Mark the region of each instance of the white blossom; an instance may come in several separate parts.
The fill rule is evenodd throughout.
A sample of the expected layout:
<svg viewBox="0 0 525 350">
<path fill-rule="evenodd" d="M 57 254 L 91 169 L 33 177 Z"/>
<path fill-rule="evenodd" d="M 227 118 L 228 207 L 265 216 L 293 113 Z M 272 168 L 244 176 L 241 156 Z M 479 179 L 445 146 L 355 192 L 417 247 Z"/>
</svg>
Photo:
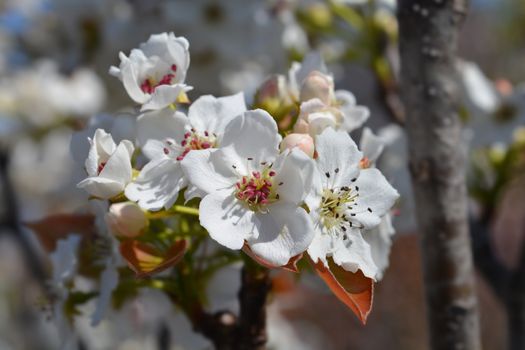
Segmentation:
<svg viewBox="0 0 525 350">
<path fill-rule="evenodd" d="M 180 190 L 187 186 L 188 182 L 181 169 L 180 162 L 187 155 L 193 151 L 201 151 L 220 147 L 225 127 L 228 122 L 246 110 L 243 93 L 219 98 L 209 95 L 200 97 L 190 107 L 187 116 L 182 113 L 166 109 L 147 113 L 141 116 L 138 121 L 138 140 L 143 152 L 151 161 L 145 165 L 138 177 L 126 188 L 126 195 L 130 200 L 135 201 L 144 209 L 153 210 L 171 207 L 176 200 Z M 186 192 L 186 198 L 188 199 L 196 195 L 194 187 L 190 187 Z"/>
<path fill-rule="evenodd" d="M 246 242 L 255 254 L 270 263 L 279 266 L 285 265 L 290 258 L 306 250 L 313 236 L 312 222 L 301 205 L 311 188 L 314 170 L 313 161 L 300 150 L 287 151 L 281 154 L 278 149 L 281 138 L 277 131 L 277 126 L 273 118 L 264 110 L 256 110 L 247 112 L 231 121 L 226 128 L 222 142 L 222 148 L 208 152 L 191 152 L 182 162 L 183 168 L 189 179 L 204 195 L 200 203 L 200 222 L 214 240 L 231 249 L 241 249 Z"/>
<path fill-rule="evenodd" d="M 141 44 L 138 49 L 133 49 L 128 57 L 122 52 L 118 55 L 121 61 L 119 67 L 111 66 L 110 73 L 120 79 L 130 97 L 136 102 L 142 105 L 142 110 L 155 110 L 163 108 L 175 102 L 182 93 L 188 91 L 192 88 L 184 84 L 188 67 L 190 63 L 189 44 L 185 38 L 176 36 L 172 33 L 163 33 L 150 36 L 147 42 Z"/>
<path fill-rule="evenodd" d="M 77 187 L 82 188 L 88 192 L 92 196 L 103 199 L 109 199 L 123 192 L 125 187 L 132 180 L 132 172 L 131 159 L 134 149 L 133 144 L 127 140 L 121 141 L 117 146 L 111 135 L 100 129 L 96 129 L 93 139 L 89 139 L 91 146 L 88 156 L 85 163 L 85 167 L 89 177 L 77 184 Z"/>
<path fill-rule="evenodd" d="M 316 262 L 320 260 L 327 266 L 327 258 L 331 257 L 335 263 L 352 272 L 361 270 L 365 276 L 375 279 L 378 273 L 378 267 L 372 255 L 371 245 L 363 237 L 363 231 L 377 227 L 381 222 L 382 217 L 389 211 L 399 196 L 379 171 L 375 168 L 361 169 L 360 165 L 363 155 L 347 133 L 329 128 L 316 138 L 316 150 L 318 154 L 316 161 L 318 175 L 313 194 L 308 197 L 308 203 L 315 230 L 315 237 L 308 251 L 311 258 Z"/>
</svg>

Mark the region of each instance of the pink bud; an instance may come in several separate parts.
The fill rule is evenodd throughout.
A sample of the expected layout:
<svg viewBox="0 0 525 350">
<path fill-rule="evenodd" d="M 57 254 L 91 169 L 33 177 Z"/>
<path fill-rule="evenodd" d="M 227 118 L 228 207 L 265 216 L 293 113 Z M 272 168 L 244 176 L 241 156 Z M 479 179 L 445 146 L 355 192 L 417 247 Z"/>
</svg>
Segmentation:
<svg viewBox="0 0 525 350">
<path fill-rule="evenodd" d="M 287 90 L 286 85 L 286 78 L 281 75 L 271 75 L 267 80 L 262 83 L 257 92 L 255 98 L 258 103 L 267 99 L 284 99 L 288 98 Z"/>
<path fill-rule="evenodd" d="M 138 205 L 132 202 L 124 202 L 120 203 L 116 203 L 111 205 L 105 219 L 110 230 L 113 234 L 118 236 L 133 237 L 138 236 L 148 224 L 148 220 L 145 214 Z"/>
<path fill-rule="evenodd" d="M 281 151 L 287 149 L 291 149 L 297 147 L 310 157 L 314 158 L 313 157 L 314 153 L 314 142 L 312 137 L 307 134 L 303 134 L 293 133 L 286 136 L 281 143 Z"/>
<path fill-rule="evenodd" d="M 300 100 L 304 102 L 314 98 L 317 98 L 327 105 L 331 105 L 335 98 L 334 93 L 334 83 L 332 77 L 328 75 L 322 73 L 318 71 L 312 71 L 303 81 L 301 85 L 300 94 Z"/>
<path fill-rule="evenodd" d="M 303 134 L 309 134 L 310 129 L 309 124 L 305 119 L 301 118 L 299 119 L 298 119 L 293 129 L 294 133 Z"/>
</svg>

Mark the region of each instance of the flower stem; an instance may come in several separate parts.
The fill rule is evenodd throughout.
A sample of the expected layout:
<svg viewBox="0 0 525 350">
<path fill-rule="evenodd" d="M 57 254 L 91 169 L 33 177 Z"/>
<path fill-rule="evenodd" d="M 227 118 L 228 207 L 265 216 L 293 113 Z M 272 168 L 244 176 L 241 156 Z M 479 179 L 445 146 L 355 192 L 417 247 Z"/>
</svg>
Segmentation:
<svg viewBox="0 0 525 350">
<path fill-rule="evenodd" d="M 174 206 L 168 210 L 164 210 L 156 212 L 149 212 L 146 214 L 149 219 L 155 219 L 166 218 L 171 217 L 177 214 L 183 214 L 187 215 L 198 216 L 200 211 L 196 208 L 188 207 L 180 205 L 176 205 Z"/>
</svg>

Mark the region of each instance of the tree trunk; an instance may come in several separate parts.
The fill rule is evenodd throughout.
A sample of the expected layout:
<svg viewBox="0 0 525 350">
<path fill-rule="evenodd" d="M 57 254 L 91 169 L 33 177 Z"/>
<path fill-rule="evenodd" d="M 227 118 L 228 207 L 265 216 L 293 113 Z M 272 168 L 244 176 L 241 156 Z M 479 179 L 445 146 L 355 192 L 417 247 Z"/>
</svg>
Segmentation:
<svg viewBox="0 0 525 350">
<path fill-rule="evenodd" d="M 472 258 L 468 228 L 467 195 L 465 180 L 465 156 L 461 142 L 461 125 L 458 114 L 455 62 L 459 28 L 466 14 L 467 0 L 400 0 L 398 14 L 400 29 L 400 41 L 402 96 L 406 112 L 409 147 L 410 167 L 415 196 L 417 220 L 422 237 L 423 262 L 431 346 L 434 350 L 465 349 L 480 349 L 479 324 Z"/>
</svg>

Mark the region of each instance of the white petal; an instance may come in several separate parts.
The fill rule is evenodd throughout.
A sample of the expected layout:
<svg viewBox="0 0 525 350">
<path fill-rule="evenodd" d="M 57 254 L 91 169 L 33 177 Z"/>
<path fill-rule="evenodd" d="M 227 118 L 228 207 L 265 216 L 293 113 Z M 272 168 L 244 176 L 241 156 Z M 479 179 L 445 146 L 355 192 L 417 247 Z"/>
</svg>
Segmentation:
<svg viewBox="0 0 525 350">
<path fill-rule="evenodd" d="M 382 279 L 384 271 L 389 266 L 389 256 L 392 243 L 392 239 L 391 237 L 395 232 L 391 222 L 391 217 L 389 213 L 382 218 L 380 225 L 373 229 L 363 231 L 363 236 L 371 248 L 372 257 L 378 269 L 376 276 L 376 280 L 378 281 Z"/>
<path fill-rule="evenodd" d="M 335 98 L 337 102 L 338 103 L 344 105 L 351 106 L 356 105 L 356 99 L 354 95 L 349 91 L 345 90 L 336 90 L 335 93 Z"/>
<path fill-rule="evenodd" d="M 98 177 L 89 177 L 77 184 L 77 188 L 82 188 L 91 195 L 98 198 L 105 199 L 109 199 L 121 193 L 124 189 L 124 184 L 110 179 Z"/>
<path fill-rule="evenodd" d="M 353 106 L 343 105 L 338 107 L 343 115 L 343 120 L 340 126 L 341 129 L 350 132 L 357 129 L 363 125 L 368 119 L 370 115 L 370 112 L 368 108 L 363 106 Z"/>
<path fill-rule="evenodd" d="M 337 124 L 337 120 L 336 116 L 329 111 L 320 112 L 312 113 L 308 116 L 309 128 L 309 135 L 314 136 L 321 134 L 325 129 L 330 128 L 336 128 Z"/>
<path fill-rule="evenodd" d="M 143 148 L 149 140 L 163 141 L 167 139 L 173 139 L 179 143 L 183 140 L 186 129 L 189 125 L 189 120 L 183 113 L 166 108 L 161 110 L 148 112 L 140 115 L 137 121 L 137 134 L 138 144 Z M 146 154 L 146 156 L 151 159 L 158 157 L 158 153 L 150 154 Z M 162 155 L 162 148 L 160 153 Z"/>
<path fill-rule="evenodd" d="M 308 114 L 317 112 L 326 108 L 328 107 L 318 98 L 314 98 L 312 99 L 311 99 L 301 103 L 300 108 L 301 113 L 300 118 L 303 117 L 307 119 L 308 119 Z"/>
<path fill-rule="evenodd" d="M 282 138 L 278 133 L 277 125 L 274 119 L 264 110 L 259 109 L 251 111 L 248 111 L 233 119 L 226 127 L 221 147 L 232 146 L 240 158 L 253 158 L 255 163 L 259 163 L 263 161 L 271 162 L 278 153 L 279 144 Z"/>
<path fill-rule="evenodd" d="M 201 190 L 197 187 L 190 183 L 184 193 L 185 202 L 187 202 L 195 198 L 203 198 L 207 193 Z"/>
<path fill-rule="evenodd" d="M 123 84 L 129 96 L 136 102 L 140 104 L 144 103 L 149 100 L 149 94 L 145 94 L 140 87 L 140 83 L 137 76 L 138 72 L 135 71 L 135 67 L 129 59 L 127 59 L 121 63 L 120 67 L 121 71 L 121 75 Z"/>
<path fill-rule="evenodd" d="M 108 160 L 99 175 L 99 177 L 105 178 L 119 182 L 124 186 L 131 181 L 132 175 L 132 171 L 130 154 L 129 149 L 130 145 L 123 142 L 121 142 L 117 147 L 115 151 Z"/>
<path fill-rule="evenodd" d="M 188 114 L 191 124 L 195 129 L 202 132 L 207 131 L 221 135 L 224 131 L 225 126 L 235 117 L 246 111 L 246 107 L 243 92 L 234 95 L 216 98 L 210 95 L 206 95 L 199 98 L 190 106 Z"/>
<path fill-rule="evenodd" d="M 96 308 L 91 317 L 91 326 L 93 327 L 97 326 L 104 317 L 108 309 L 111 305 L 111 297 L 112 293 L 118 285 L 119 280 L 119 276 L 118 271 L 115 265 L 110 258 L 107 260 L 106 266 L 100 277 L 100 289 L 99 294 L 96 305 Z"/>
<path fill-rule="evenodd" d="M 133 201 L 136 201 L 140 207 L 149 210 L 159 210 L 163 207 L 167 209 L 171 207 L 176 201 L 179 192 L 187 183 L 184 176 L 179 162 L 168 158 L 155 159 L 146 164 L 137 178 L 125 188 L 125 193 L 126 197 Z"/>
<path fill-rule="evenodd" d="M 64 282 L 73 278 L 76 272 L 77 264 L 77 252 L 82 236 L 74 234 L 59 240 L 56 247 L 55 251 L 50 255 L 52 264 L 53 271 L 52 281 L 56 284 L 61 284 Z"/>
<path fill-rule="evenodd" d="M 354 228 L 346 231 L 348 239 L 344 241 L 341 239 L 334 240 L 334 244 L 332 256 L 335 263 L 341 266 L 347 271 L 356 272 L 357 270 L 361 270 L 365 276 L 374 279 L 378 272 L 378 268 L 373 260 L 370 246 L 364 239 L 359 229 Z"/>
<path fill-rule="evenodd" d="M 218 191 L 230 188 L 236 183 L 236 178 L 232 168 L 221 158 L 222 154 L 222 149 L 208 150 L 190 151 L 181 162 L 182 168 L 188 179 L 197 189 L 205 193 L 214 193 Z"/>
<path fill-rule="evenodd" d="M 296 204 L 300 204 L 304 199 L 307 194 L 311 191 L 313 183 L 315 168 L 315 162 L 303 152 L 297 149 L 293 149 L 292 151 L 281 154 L 276 162 L 275 169 L 277 174 L 274 181 L 277 184 L 282 183 L 278 188 L 278 193 L 282 201 L 287 201 Z M 277 164 L 282 162 L 282 166 Z"/>
<path fill-rule="evenodd" d="M 310 257 L 314 263 L 320 261 L 327 267 L 329 266 L 326 258 L 331 255 L 332 251 L 332 238 L 330 235 L 322 233 L 321 229 L 318 226 L 315 230 L 314 237 L 310 245 L 307 250 Z"/>
<path fill-rule="evenodd" d="M 362 154 L 358 149 L 356 144 L 346 132 L 333 130 L 332 128 L 328 128 L 320 135 L 316 137 L 316 150 L 318 154 L 317 165 L 323 181 L 327 186 L 327 188 L 331 188 L 340 187 L 344 185 L 349 185 L 352 181 L 359 173 L 359 163 L 362 158 Z"/>
<path fill-rule="evenodd" d="M 210 194 L 204 197 L 201 202 L 199 208 L 199 212 L 200 224 L 209 231 L 210 237 L 222 245 L 231 249 L 238 250 L 242 248 L 244 244 L 244 240 L 250 237 L 256 229 L 256 219 L 254 213 L 246 208 L 231 194 L 227 191 L 221 191 L 221 192 Z"/>
<path fill-rule="evenodd" d="M 161 85 L 156 87 L 153 92 L 150 99 L 141 106 L 141 111 L 154 110 L 158 110 L 166 107 L 173 103 L 175 103 L 179 95 L 183 92 L 191 90 L 193 88 L 183 84 L 175 84 L 173 85 Z"/>
<path fill-rule="evenodd" d="M 260 219 L 259 236 L 246 240 L 253 252 L 262 258 L 273 264 L 280 266 L 285 265 L 292 257 L 304 252 L 311 243 L 314 236 L 312 221 L 304 209 L 288 203 L 281 202 L 270 206 L 268 214 L 258 213 L 257 216 Z"/>
<path fill-rule="evenodd" d="M 374 165 L 381 154 L 384 148 L 384 143 L 381 137 L 377 136 L 368 128 L 364 128 L 363 131 L 360 142 L 360 148 L 363 153 L 363 156 L 367 158 Z"/>
<path fill-rule="evenodd" d="M 360 223 L 366 228 L 371 228 L 380 224 L 382 218 L 392 207 L 399 196 L 398 192 L 392 187 L 378 169 L 374 168 L 369 168 L 361 171 L 354 185 L 359 188 L 359 196 L 356 201 L 352 206 L 351 212 L 355 214 L 354 219 Z"/>
</svg>

